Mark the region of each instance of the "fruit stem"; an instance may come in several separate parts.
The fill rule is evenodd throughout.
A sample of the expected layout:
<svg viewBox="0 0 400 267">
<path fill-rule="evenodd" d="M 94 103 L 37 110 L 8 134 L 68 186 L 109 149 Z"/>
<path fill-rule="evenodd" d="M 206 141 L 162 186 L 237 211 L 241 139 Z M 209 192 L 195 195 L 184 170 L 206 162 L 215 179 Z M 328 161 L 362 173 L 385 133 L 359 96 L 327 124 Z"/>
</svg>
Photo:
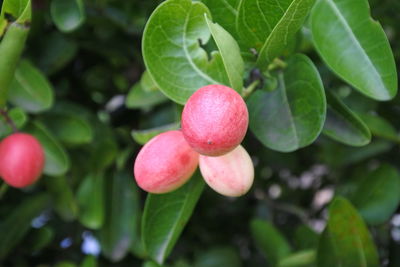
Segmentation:
<svg viewBox="0 0 400 267">
<path fill-rule="evenodd" d="M 5 121 L 12 129 L 14 133 L 17 132 L 18 132 L 18 127 L 17 129 L 16 125 L 9 115 L 7 110 L 5 109 L 0 109 L 0 115 L 3 116 L 3 117 Z"/>
<path fill-rule="evenodd" d="M 7 191 L 9 187 L 4 181 L 0 188 L 0 201 L 4 195 Z"/>
<path fill-rule="evenodd" d="M 277 69 L 283 69 L 287 67 L 287 63 L 282 60 L 279 58 L 275 58 L 272 63 L 268 66 L 268 71 L 274 70 Z"/>
<path fill-rule="evenodd" d="M 242 93 L 242 97 L 245 99 L 252 93 L 259 84 L 260 82 L 260 80 L 256 80 L 254 81 L 247 87 L 243 89 Z"/>
</svg>

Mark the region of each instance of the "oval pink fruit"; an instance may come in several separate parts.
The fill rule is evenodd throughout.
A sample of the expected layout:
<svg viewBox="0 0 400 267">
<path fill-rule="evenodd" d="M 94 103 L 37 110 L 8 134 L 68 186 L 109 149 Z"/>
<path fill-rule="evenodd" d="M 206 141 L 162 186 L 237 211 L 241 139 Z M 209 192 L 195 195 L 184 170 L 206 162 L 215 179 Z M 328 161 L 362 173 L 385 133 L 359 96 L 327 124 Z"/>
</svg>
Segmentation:
<svg viewBox="0 0 400 267">
<path fill-rule="evenodd" d="M 240 144 L 246 133 L 248 126 L 248 112 L 247 107 L 241 96 L 235 91 L 228 87 L 220 85 L 209 85 L 199 89 L 190 97 L 185 106 L 182 115 L 182 131 L 187 141 L 193 149 L 203 155 L 214 156 L 222 155 L 232 150 Z"/>
<path fill-rule="evenodd" d="M 134 165 L 134 174 L 137 184 L 144 190 L 151 193 L 166 193 L 176 189 L 185 183 L 192 175 L 196 169 L 198 164 L 198 153 L 193 150 L 187 143 L 184 138 L 181 131 L 167 131 L 169 132 L 162 133 L 150 140 L 141 150 L 137 156 Z"/>
<path fill-rule="evenodd" d="M 45 158 L 42 146 L 41 145 L 36 138 L 31 135 L 23 133 L 14 133 L 3 140 L 0 144 L 0 175 L 7 184 L 14 187 L 20 188 L 28 186 L 36 182 L 41 175 L 44 167 Z"/>
<path fill-rule="evenodd" d="M 211 157 L 200 155 L 199 162 L 200 171 L 204 179 L 209 186 L 217 192 L 223 195 L 235 197 L 240 196 L 248 192 L 253 183 L 254 177 L 254 167 L 251 158 L 245 149 L 240 145 L 232 151 L 222 156 L 216 157 Z"/>
</svg>

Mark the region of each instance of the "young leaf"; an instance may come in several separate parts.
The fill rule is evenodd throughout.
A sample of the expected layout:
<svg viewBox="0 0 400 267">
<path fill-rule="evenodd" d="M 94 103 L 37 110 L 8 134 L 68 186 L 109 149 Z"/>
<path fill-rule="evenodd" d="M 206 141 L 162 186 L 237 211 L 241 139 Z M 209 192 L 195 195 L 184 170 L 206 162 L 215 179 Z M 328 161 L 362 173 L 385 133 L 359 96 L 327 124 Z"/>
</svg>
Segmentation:
<svg viewBox="0 0 400 267">
<path fill-rule="evenodd" d="M 380 24 L 370 18 L 370 12 L 367 0 L 342 1 L 340 0 L 319 0 L 314 7 L 311 13 L 311 29 L 315 46 L 324 61 L 337 75 L 367 96 L 377 100 L 388 100 L 393 98 L 397 92 L 397 73 L 393 55 L 385 33 Z"/>
<path fill-rule="evenodd" d="M 146 200 L 142 222 L 142 237 L 145 248 L 149 257 L 161 265 L 170 253 L 188 221 L 203 190 L 204 186 L 204 182 L 199 173 L 200 172 L 196 172 L 186 185 L 175 191 L 170 193 L 158 195 L 154 194 L 149 194 Z"/>
<path fill-rule="evenodd" d="M 299 54 L 294 56 L 289 60 L 287 69 L 278 75 L 279 84 L 278 88 L 271 92 L 261 91 L 257 91 L 251 95 L 248 101 L 248 105 L 250 117 L 250 128 L 259 140 L 266 146 L 277 151 L 290 152 L 310 144 L 317 138 L 321 131 L 325 120 L 326 110 L 326 102 L 325 95 L 321 79 L 317 70 L 309 58 Z"/>
<path fill-rule="evenodd" d="M 158 6 L 149 19 L 146 25 L 143 36 L 142 44 L 143 56 L 146 67 L 160 90 L 175 102 L 182 104 L 198 89 L 203 86 L 210 84 L 224 84 L 232 87 L 239 92 L 242 88 L 236 84 L 231 84 L 229 77 L 233 77 L 236 73 L 230 73 L 231 68 L 224 63 L 222 52 L 216 51 L 211 54 L 212 58 L 210 60 L 207 54 L 200 44 L 206 44 L 210 38 L 210 31 L 206 21 L 205 15 L 210 16 L 209 11 L 206 6 L 202 3 L 189 0 L 170 0 L 164 2 Z M 240 55 L 239 49 L 233 38 L 230 37 L 222 41 L 219 36 L 217 42 L 224 43 L 220 48 L 221 49 L 228 47 L 233 50 L 223 52 L 224 54 L 229 52 L 233 55 Z M 224 37 L 230 35 L 221 28 L 218 28 L 218 37 L 222 31 Z M 240 56 L 229 60 L 235 60 L 235 67 L 241 59 Z M 243 75 L 240 75 L 240 79 L 235 77 L 234 81 L 239 81 Z"/>
<path fill-rule="evenodd" d="M 323 131 L 324 134 L 337 141 L 351 146 L 363 146 L 369 143 L 371 139 L 371 132 L 362 120 L 352 111 L 335 95 L 331 92 L 327 90 L 327 98 L 328 106 L 326 119 Z"/>
<path fill-rule="evenodd" d="M 385 139 L 394 141 L 395 142 L 400 142 L 400 137 L 396 131 L 396 130 L 388 121 L 381 117 L 380 116 L 367 113 L 358 113 L 357 115 L 364 121 L 374 136 L 381 137 Z"/>
<path fill-rule="evenodd" d="M 11 86 L 9 97 L 10 102 L 19 107 L 30 113 L 38 113 L 44 111 L 48 109 L 53 105 L 54 97 L 53 89 L 51 85 L 44 75 L 34 66 L 27 60 L 24 60 L 20 62 L 15 73 L 15 76 Z"/>
<path fill-rule="evenodd" d="M 350 199 L 366 222 L 373 225 L 384 223 L 385 221 L 389 220 L 398 207 L 400 200 L 400 177 L 398 171 L 393 167 L 387 164 L 385 164 L 368 174 L 366 177 L 358 182 L 356 191 Z"/>
<path fill-rule="evenodd" d="M 85 19 L 85 15 L 84 4 L 82 0 L 70 0 L 66 1 L 62 0 L 52 0 L 51 4 L 50 9 L 51 16 L 53 21 L 59 30 L 63 32 L 70 32 L 75 30 L 83 23 Z"/>
<path fill-rule="evenodd" d="M 291 250 L 290 246 L 288 242 L 285 238 L 272 224 L 267 221 L 259 219 L 252 219 L 250 226 L 252 236 L 256 243 L 259 248 L 267 258 L 269 262 L 273 265 L 277 265 L 279 261 L 286 257 L 290 254 Z"/>
<path fill-rule="evenodd" d="M 180 128 L 180 123 L 170 123 L 172 124 L 165 125 L 158 127 L 150 129 L 142 130 L 133 130 L 131 133 L 133 138 L 138 144 L 143 145 L 149 141 L 152 138 L 161 133 L 172 130 L 176 130 Z"/>
<path fill-rule="evenodd" d="M 329 219 L 326 227 L 320 239 L 317 255 L 318 266 L 331 267 L 374 266 L 379 266 L 377 250 L 370 234 L 363 220 L 349 201 L 341 197 L 337 197 L 330 206 L 329 211 Z"/>
</svg>

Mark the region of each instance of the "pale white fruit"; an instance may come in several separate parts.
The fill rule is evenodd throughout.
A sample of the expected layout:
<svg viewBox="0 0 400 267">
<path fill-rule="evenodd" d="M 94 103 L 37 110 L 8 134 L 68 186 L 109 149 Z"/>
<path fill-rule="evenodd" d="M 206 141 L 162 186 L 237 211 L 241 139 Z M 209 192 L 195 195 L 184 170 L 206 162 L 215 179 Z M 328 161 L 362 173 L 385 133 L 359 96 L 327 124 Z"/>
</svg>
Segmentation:
<svg viewBox="0 0 400 267">
<path fill-rule="evenodd" d="M 234 197 L 240 196 L 248 192 L 253 183 L 254 177 L 254 167 L 251 158 L 245 149 L 240 145 L 230 152 L 224 155 L 216 157 L 212 157 L 200 155 L 199 160 L 199 166 L 203 177 L 207 184 L 214 190 L 222 195 Z"/>
</svg>

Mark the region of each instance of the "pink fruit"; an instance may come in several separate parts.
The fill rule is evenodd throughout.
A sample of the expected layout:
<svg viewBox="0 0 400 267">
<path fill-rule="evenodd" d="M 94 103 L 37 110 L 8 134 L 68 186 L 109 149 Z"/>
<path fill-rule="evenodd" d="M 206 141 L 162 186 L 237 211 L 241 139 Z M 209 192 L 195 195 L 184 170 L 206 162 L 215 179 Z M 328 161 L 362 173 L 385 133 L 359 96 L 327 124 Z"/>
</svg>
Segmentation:
<svg viewBox="0 0 400 267">
<path fill-rule="evenodd" d="M 209 186 L 217 192 L 223 195 L 235 197 L 240 196 L 248 192 L 253 183 L 254 177 L 254 167 L 251 158 L 245 149 L 240 145 L 232 151 L 222 156 L 216 157 L 211 157 L 200 155 L 199 162 L 200 171 L 204 179 Z"/>
<path fill-rule="evenodd" d="M 190 97 L 185 106 L 182 115 L 182 131 L 187 141 L 193 149 L 203 155 L 214 156 L 222 155 L 232 150 L 240 144 L 246 133 L 248 126 L 248 111 L 245 103 L 240 95 L 235 91 L 228 87 L 220 85 L 209 85 L 199 89 Z"/>
<path fill-rule="evenodd" d="M 0 175 L 7 184 L 14 187 L 20 188 L 28 186 L 36 182 L 41 175 L 44 167 L 45 158 L 42 146 L 41 145 L 36 138 L 31 135 L 23 133 L 14 133 L 3 140 L 0 144 Z"/>
<path fill-rule="evenodd" d="M 192 175 L 196 169 L 198 164 L 198 153 L 193 150 L 186 142 L 181 131 L 169 131 L 158 135 L 149 141 L 141 150 L 137 156 L 134 166 L 134 174 L 137 184 L 144 190 L 151 193 L 166 193 L 175 190 L 186 182 Z"/>
</svg>

